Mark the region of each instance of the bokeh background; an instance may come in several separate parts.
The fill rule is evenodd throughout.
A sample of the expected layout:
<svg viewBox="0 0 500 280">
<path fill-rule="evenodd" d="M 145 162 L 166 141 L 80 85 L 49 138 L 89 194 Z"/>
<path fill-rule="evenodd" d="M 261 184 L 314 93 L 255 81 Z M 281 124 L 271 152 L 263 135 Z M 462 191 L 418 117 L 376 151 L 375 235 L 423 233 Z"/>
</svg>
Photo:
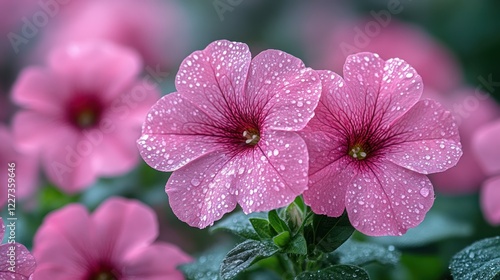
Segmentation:
<svg viewBox="0 0 500 280">
<path fill-rule="evenodd" d="M 179 64 L 189 53 L 203 48 L 214 40 L 225 39 L 247 43 L 254 55 L 265 49 L 280 49 L 301 58 L 308 66 L 317 69 L 329 69 L 341 74 L 343 62 L 348 54 L 361 51 L 378 52 L 384 59 L 399 57 L 408 61 L 422 75 L 425 88 L 423 96 L 438 99 L 453 113 L 459 122 L 464 154 L 458 166 L 446 172 L 432 176 L 437 195 L 435 204 L 422 224 L 402 237 L 370 238 L 357 233 L 354 238 L 372 241 L 395 247 L 403 252 L 400 264 L 389 268 L 376 264 L 368 266 L 372 279 L 451 279 L 447 266 L 451 256 L 475 240 L 500 234 L 499 222 L 484 212 L 482 183 L 493 175 L 478 160 L 473 143 L 474 134 L 483 126 L 499 120 L 500 80 L 500 2 L 493 0 L 474 1 L 458 0 L 375 0 L 371 1 L 211 0 L 160 1 L 76 0 L 45 1 L 25 0 L 0 0 L 0 123 L 9 131 L 14 115 L 20 110 L 11 100 L 12 88 L 24 67 L 43 64 L 52 49 L 73 41 L 104 40 L 128 47 L 138 52 L 143 59 L 145 76 L 149 67 L 169 73 L 158 84 L 162 94 L 175 91 L 174 80 Z M 29 176 L 33 176 L 32 190 L 17 204 L 18 227 L 16 240 L 30 248 L 33 236 L 46 214 L 69 203 L 80 202 L 92 210 L 108 197 L 115 195 L 139 199 L 156 209 L 161 227 L 160 239 L 173 243 L 195 256 L 215 246 L 228 246 L 234 242 L 231 236 L 192 228 L 177 220 L 170 210 L 164 188 L 170 174 L 156 171 L 141 161 L 131 172 L 101 179 L 81 192 L 68 194 L 49 181 L 38 166 Z M 6 149 L 16 150 L 15 139 L 10 139 L 12 143 L 2 142 L 2 164 L 6 157 Z M 499 152 L 500 144 L 492 140 L 485 149 Z M 27 161 L 37 165 L 39 158 L 27 155 Z M 497 196 L 500 202 L 500 190 L 488 192 Z"/>
</svg>

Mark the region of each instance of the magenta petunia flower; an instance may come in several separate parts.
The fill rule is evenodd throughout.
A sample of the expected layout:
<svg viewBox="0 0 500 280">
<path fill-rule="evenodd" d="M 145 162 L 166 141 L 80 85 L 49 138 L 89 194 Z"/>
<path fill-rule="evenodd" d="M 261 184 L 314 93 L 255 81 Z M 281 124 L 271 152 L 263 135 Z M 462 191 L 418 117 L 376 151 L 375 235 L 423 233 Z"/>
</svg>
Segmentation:
<svg viewBox="0 0 500 280">
<path fill-rule="evenodd" d="M 40 154 L 43 165 L 50 180 L 66 192 L 76 192 L 90 185 L 100 176 L 113 176 L 122 174 L 133 168 L 139 161 L 135 140 L 140 134 L 140 126 L 150 107 L 159 96 L 153 80 L 141 80 L 137 77 L 141 70 L 141 63 L 137 54 L 127 49 L 106 43 L 70 44 L 55 51 L 51 56 L 47 67 L 32 67 L 24 69 L 13 88 L 13 98 L 20 105 L 27 109 L 14 116 L 13 129 L 17 144 L 24 151 Z"/>
<path fill-rule="evenodd" d="M 0 186 L 0 207 L 3 207 L 7 203 L 8 194 L 11 194 L 11 198 L 23 199 L 28 197 L 34 193 L 38 179 L 38 165 L 37 160 L 30 155 L 23 154 L 18 152 L 14 141 L 10 131 L 4 126 L 0 124 L 0 146 L 0 164 L 5 170 L 0 173 L 0 182 L 2 182 Z M 7 170 L 12 163 L 14 164 L 10 171 Z M 12 183 L 9 184 L 8 179 L 10 176 Z"/>
<path fill-rule="evenodd" d="M 252 60 L 247 44 L 222 40 L 211 43 L 206 49 L 192 53 L 182 63 L 176 79 L 177 92 L 165 96 L 152 107 L 143 126 L 143 136 L 137 141 L 143 159 L 154 168 L 163 171 L 175 171 L 167 182 L 166 191 L 169 196 L 170 205 L 177 217 L 192 226 L 203 228 L 210 225 L 239 204 L 245 213 L 269 210 L 286 205 L 307 188 L 308 153 L 305 143 L 296 132 L 304 127 L 313 115 L 321 92 L 321 83 L 315 71 L 305 67 L 301 60 L 278 50 L 265 50 Z"/>
<path fill-rule="evenodd" d="M 30 279 L 36 267 L 36 262 L 34 257 L 24 245 L 14 242 L 15 234 L 11 240 L 9 237 L 7 243 L 0 245 L 0 279 L 11 279 L 26 280 Z M 0 216 L 0 241 L 3 240 L 6 227 L 2 218 Z M 14 227 L 12 232 L 15 232 L 15 227 L 16 225 L 14 221 L 7 221 L 7 226 L 9 230 L 8 236 L 10 237 L 10 227 Z"/>
<path fill-rule="evenodd" d="M 147 206 L 137 201 L 120 198 L 110 198 L 101 204 L 91 216 L 83 206 L 78 204 L 69 205 L 48 215 L 34 237 L 33 253 L 38 263 L 33 279 L 45 280 L 90 279 L 113 279 L 117 280 L 132 279 L 152 280 L 169 279 L 184 279 L 183 274 L 175 268 L 181 264 L 190 262 L 191 258 L 175 246 L 162 242 L 152 243 L 158 237 L 158 224 L 154 212 Z"/>
<path fill-rule="evenodd" d="M 433 187 L 425 174 L 443 171 L 456 164 L 462 152 L 459 140 L 458 128 L 449 112 L 445 111 L 438 103 L 430 100 L 419 101 L 423 85 L 420 77 L 413 68 L 401 59 L 381 60 L 377 54 L 361 53 L 348 57 L 344 66 L 344 79 L 330 71 L 318 71 L 323 84 L 323 92 L 314 117 L 309 123 L 302 134 L 309 148 L 310 164 L 309 189 L 304 192 L 304 200 L 316 213 L 331 216 L 340 216 L 346 208 L 350 219 L 355 228 L 368 235 L 399 235 L 420 223 L 433 203 L 434 197 Z"/>
<path fill-rule="evenodd" d="M 500 149 L 498 149 L 498 144 L 500 141 L 500 121 L 498 120 L 479 128 L 473 138 L 472 143 L 472 147 L 479 162 L 484 172 L 492 177 L 483 183 L 481 191 L 481 206 L 485 217 L 488 222 L 493 225 L 500 225 L 500 205 L 498 202 L 500 199 Z"/>
</svg>

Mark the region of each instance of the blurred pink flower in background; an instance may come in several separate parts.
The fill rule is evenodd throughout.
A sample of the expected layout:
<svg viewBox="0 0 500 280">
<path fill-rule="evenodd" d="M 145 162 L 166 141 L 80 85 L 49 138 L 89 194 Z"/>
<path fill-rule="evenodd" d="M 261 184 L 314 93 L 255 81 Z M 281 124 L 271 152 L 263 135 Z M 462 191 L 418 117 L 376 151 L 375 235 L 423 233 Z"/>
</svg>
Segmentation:
<svg viewBox="0 0 500 280">
<path fill-rule="evenodd" d="M 28 251 L 24 245 L 17 243 L 9 243 L 4 244 L 0 245 L 0 279 L 8 279 L 25 280 L 32 279 L 31 277 L 36 267 L 36 263 L 35 259 L 32 254 Z M 5 232 L 5 225 L 2 218 L 0 216 L 0 241 L 3 240 Z M 10 250 L 13 246 L 15 249 L 14 251 Z M 12 258 L 12 251 L 15 254 Z M 10 229 L 8 235 L 8 237 L 10 233 Z M 9 239 L 10 242 L 13 239 Z M 14 269 L 14 272 L 11 270 Z"/>
<path fill-rule="evenodd" d="M 360 53 L 348 57 L 343 68 L 344 78 L 330 71 L 319 71 L 323 83 L 323 92 L 314 117 L 301 134 L 308 145 L 310 158 L 309 187 L 304 193 L 304 200 L 315 213 L 338 217 L 346 208 L 353 227 L 365 234 L 374 236 L 385 235 L 400 235 L 421 223 L 434 201 L 433 186 L 425 174 L 443 171 L 455 165 L 462 154 L 457 127 L 450 112 L 444 110 L 437 102 L 430 100 L 419 101 L 423 88 L 422 79 L 410 65 L 401 59 L 382 60 L 378 55 L 370 53 Z"/>
<path fill-rule="evenodd" d="M 472 140 L 472 147 L 484 172 L 492 177 L 484 182 L 481 192 L 481 204 L 484 215 L 487 221 L 493 225 L 500 225 L 500 141 L 500 120 L 485 125 L 478 129 Z"/>
<path fill-rule="evenodd" d="M 308 154 L 304 141 L 295 131 L 302 129 L 312 117 L 321 91 L 320 80 L 313 70 L 305 67 L 301 60 L 281 51 L 273 50 L 263 51 L 252 59 L 247 44 L 222 40 L 213 42 L 203 50 L 194 52 L 183 61 L 176 79 L 177 92 L 166 95 L 156 103 L 148 114 L 138 146 L 143 158 L 150 166 L 161 171 L 174 171 L 166 185 L 170 205 L 178 218 L 192 226 L 203 228 L 221 218 L 223 214 L 232 211 L 239 203 L 245 213 L 269 210 L 287 205 L 303 192 L 307 185 Z"/>
<path fill-rule="evenodd" d="M 430 178 L 433 183 L 436 190 L 442 193 L 449 194 L 464 194 L 473 193 L 478 191 L 482 182 L 488 177 L 480 166 L 477 157 L 472 148 L 472 139 L 478 128 L 484 124 L 492 121 L 500 116 L 500 109 L 496 102 L 486 93 L 472 88 L 463 87 L 446 95 L 440 94 L 428 89 L 424 91 L 424 97 L 434 99 L 440 102 L 446 109 L 451 111 L 459 127 L 460 138 L 462 145 L 463 155 L 457 165 L 443 172 L 431 174 Z"/>
<path fill-rule="evenodd" d="M 356 21 L 349 18 L 344 20 L 338 20 L 328 28 L 322 36 L 324 44 L 308 44 L 306 49 L 309 53 L 311 66 L 321 69 L 331 69 L 340 74 L 347 55 L 362 51 L 377 53 L 383 58 L 397 57 L 405 60 L 416 69 L 421 76 L 426 87 L 432 88 L 442 93 L 446 93 L 458 87 L 462 79 L 460 67 L 454 57 L 447 48 L 442 45 L 419 27 L 401 22 L 393 18 L 384 26 L 376 21 L 374 17 Z M 373 26 L 379 26 L 378 30 Z"/>
<path fill-rule="evenodd" d="M 15 167 L 13 170 L 15 175 L 14 179 L 15 193 L 7 191 L 8 174 L 7 170 L 0 172 L 1 191 L 0 198 L 0 207 L 4 206 L 7 200 L 8 193 L 13 194 L 18 199 L 22 199 L 31 195 L 35 190 L 36 185 L 38 181 L 38 163 L 37 158 L 31 155 L 26 155 L 18 152 L 14 141 L 10 131 L 4 126 L 0 124 L 0 150 L 0 163 L 2 167 L 7 169 L 8 163 L 15 163 Z"/>
<path fill-rule="evenodd" d="M 38 265 L 34 275 L 35 279 L 44 280 L 91 279 L 139 279 L 143 280 L 184 279 L 182 273 L 175 268 L 179 265 L 190 262 L 191 258 L 174 245 L 162 242 L 154 242 L 158 235 L 158 223 L 154 212 L 147 206 L 137 201 L 120 198 L 111 198 L 103 202 L 91 215 L 81 204 L 71 204 L 49 214 L 40 227 L 35 236 L 33 249 Z"/>
<path fill-rule="evenodd" d="M 117 176 L 130 170 L 137 164 L 139 159 L 135 141 L 140 134 L 140 127 L 150 107 L 159 96 L 154 83 L 149 79 L 140 80 L 138 76 L 141 70 L 140 57 L 132 50 L 106 43 L 69 44 L 53 52 L 46 67 L 30 67 L 23 70 L 17 80 L 13 90 L 13 100 L 26 109 L 16 114 L 13 121 L 14 134 L 19 147 L 24 151 L 33 153 L 33 157 L 40 153 L 43 166 L 49 179 L 66 192 L 75 192 L 89 186 L 100 176 Z"/>
<path fill-rule="evenodd" d="M 176 1 L 148 0 L 137 1 L 133 0 L 87 0 L 75 2 L 62 13 L 53 18 L 53 23 L 47 27 L 35 55 L 43 58 L 52 48 L 75 41 L 79 42 L 95 40 L 105 40 L 134 49 L 141 55 L 145 64 L 154 67 L 158 65 L 173 67 L 179 63 L 184 55 L 190 34 L 189 27 L 190 22 L 184 12 Z"/>
</svg>

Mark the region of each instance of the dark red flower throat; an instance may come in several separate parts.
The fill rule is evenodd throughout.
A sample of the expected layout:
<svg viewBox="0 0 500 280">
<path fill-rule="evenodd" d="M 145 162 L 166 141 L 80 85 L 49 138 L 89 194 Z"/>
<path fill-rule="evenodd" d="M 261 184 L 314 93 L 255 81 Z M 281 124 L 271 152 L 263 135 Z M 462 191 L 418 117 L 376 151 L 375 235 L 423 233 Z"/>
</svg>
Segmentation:
<svg viewBox="0 0 500 280">
<path fill-rule="evenodd" d="M 82 95 L 77 95 L 72 99 L 71 99 L 67 105 L 67 117 L 69 122 L 76 127 L 81 129 L 90 128 L 98 125 L 101 119 L 103 113 L 104 107 L 101 100 L 94 94 L 80 94 Z"/>
</svg>

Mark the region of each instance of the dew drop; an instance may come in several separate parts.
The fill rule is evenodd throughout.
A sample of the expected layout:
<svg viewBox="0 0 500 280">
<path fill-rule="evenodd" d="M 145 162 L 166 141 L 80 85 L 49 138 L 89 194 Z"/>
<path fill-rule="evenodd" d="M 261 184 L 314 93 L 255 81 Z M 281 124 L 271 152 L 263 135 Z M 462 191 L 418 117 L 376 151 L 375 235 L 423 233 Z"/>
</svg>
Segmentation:
<svg viewBox="0 0 500 280">
<path fill-rule="evenodd" d="M 304 105 L 303 102 L 299 101 L 297 103 L 297 107 L 302 107 Z"/>
<path fill-rule="evenodd" d="M 406 78 L 412 78 L 413 77 L 413 73 L 407 73 L 406 76 Z"/>
<path fill-rule="evenodd" d="M 428 196 L 430 192 L 431 191 L 427 188 L 423 188 L 421 189 L 420 190 L 420 194 L 424 197 L 428 197 Z"/>
<path fill-rule="evenodd" d="M 198 179 L 195 178 L 191 180 L 191 184 L 196 187 L 197 185 L 198 187 L 201 183 L 199 179 Z"/>
</svg>

